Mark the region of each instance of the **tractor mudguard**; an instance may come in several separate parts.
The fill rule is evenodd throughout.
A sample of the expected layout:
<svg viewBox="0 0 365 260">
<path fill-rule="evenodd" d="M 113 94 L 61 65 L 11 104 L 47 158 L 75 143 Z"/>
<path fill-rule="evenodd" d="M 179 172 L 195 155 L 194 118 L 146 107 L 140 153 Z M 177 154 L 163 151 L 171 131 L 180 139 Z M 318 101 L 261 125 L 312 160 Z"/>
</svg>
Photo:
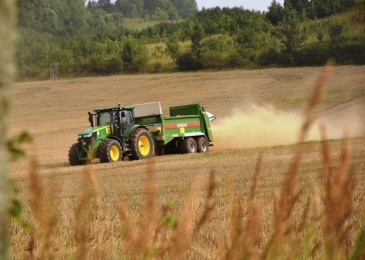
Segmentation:
<svg viewBox="0 0 365 260">
<path fill-rule="evenodd" d="M 142 128 L 147 130 L 148 132 L 148 128 L 144 126 L 138 125 L 132 125 L 126 132 L 125 138 L 127 139 L 125 140 L 128 140 L 132 134 L 136 131 L 137 128 Z"/>
</svg>

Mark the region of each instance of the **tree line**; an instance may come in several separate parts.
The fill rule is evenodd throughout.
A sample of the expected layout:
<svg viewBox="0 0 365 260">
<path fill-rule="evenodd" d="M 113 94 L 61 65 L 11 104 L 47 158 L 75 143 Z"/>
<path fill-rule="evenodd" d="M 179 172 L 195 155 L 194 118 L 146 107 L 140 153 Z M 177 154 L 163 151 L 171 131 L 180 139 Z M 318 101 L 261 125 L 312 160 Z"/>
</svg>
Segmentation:
<svg viewBox="0 0 365 260">
<path fill-rule="evenodd" d="M 343 0 L 333 1 L 324 0 L 302 1 L 285 0 L 283 5 L 273 0 L 267 12 L 248 10 L 241 7 L 229 8 L 214 8 L 198 10 L 195 1 L 160 0 L 156 1 L 138 0 L 127 1 L 118 0 L 113 3 L 109 0 L 89 1 L 86 6 L 82 0 L 37 0 L 31 1 L 19 0 L 19 28 L 20 34 L 17 51 L 18 78 L 47 78 L 50 63 L 57 61 L 61 65 L 61 75 L 101 75 L 125 73 L 185 71 L 203 69 L 250 68 L 266 66 L 296 66 L 323 65 L 328 58 L 335 58 L 339 64 L 365 64 L 365 31 L 358 30 L 348 33 L 353 28 L 365 27 L 364 1 Z M 125 26 L 125 20 L 137 17 L 145 21 L 158 20 L 156 14 L 164 12 L 162 20 L 142 29 L 131 29 Z M 338 14 L 348 10 L 350 20 L 342 20 L 330 19 L 334 13 Z"/>
<path fill-rule="evenodd" d="M 133 18 L 140 17 L 145 19 L 162 21 L 167 20 L 177 20 L 186 19 L 194 15 L 197 11 L 197 5 L 195 0 L 118 0 L 113 3 L 109 0 L 88 1 L 87 6 L 85 6 L 84 0 L 35 0 L 31 1 L 25 0 L 19 0 L 19 12 L 18 17 L 20 27 L 31 29 L 41 32 L 49 33 L 56 36 L 75 35 L 94 35 L 103 32 L 113 32 L 113 34 L 120 34 L 120 31 L 123 27 L 123 18 Z"/>
<path fill-rule="evenodd" d="M 197 5 L 195 0 L 127 0 L 116 0 L 114 4 L 109 0 L 102 0 L 94 1 L 92 0 L 88 2 L 87 7 L 90 10 L 101 9 L 108 13 L 112 13 L 119 12 L 125 17 L 133 18 L 150 16 L 153 20 L 174 20 L 185 19 L 195 14 L 197 10 Z"/>
<path fill-rule="evenodd" d="M 354 6 L 355 4 L 355 0 L 285 0 L 283 6 L 275 0 L 273 0 L 271 4 L 268 9 L 266 16 L 272 24 L 276 25 L 280 22 L 283 22 L 287 12 L 293 10 L 298 13 L 310 19 L 322 18 L 330 16 L 336 14 L 340 13 Z"/>
</svg>

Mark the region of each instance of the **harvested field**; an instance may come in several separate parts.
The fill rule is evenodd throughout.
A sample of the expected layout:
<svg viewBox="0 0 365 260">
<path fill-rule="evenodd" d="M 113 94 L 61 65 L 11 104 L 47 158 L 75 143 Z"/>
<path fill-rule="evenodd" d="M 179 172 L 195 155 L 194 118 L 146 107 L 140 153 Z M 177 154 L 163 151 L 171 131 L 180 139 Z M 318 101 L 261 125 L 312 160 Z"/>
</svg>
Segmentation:
<svg viewBox="0 0 365 260">
<path fill-rule="evenodd" d="M 194 194 L 190 208 L 191 218 L 197 218 L 205 211 L 204 200 L 210 173 L 214 171 L 218 184 L 212 199 L 215 205 L 207 223 L 193 238 L 193 246 L 184 252 L 185 258 L 202 259 L 224 258 L 227 254 L 225 245 L 230 241 L 231 212 L 236 200 L 241 201 L 243 209 L 242 219 L 247 219 L 252 200 L 249 196 L 257 159 L 262 157 L 255 202 L 262 213 L 261 238 L 259 245 L 252 245 L 252 255 L 257 256 L 262 254 L 274 230 L 273 205 L 292 162 L 297 146 L 292 144 L 296 141 L 303 119 L 303 112 L 323 68 L 296 68 L 292 69 L 270 69 L 250 71 L 238 71 L 186 73 L 159 75 L 120 76 L 37 82 L 17 83 L 13 89 L 14 102 L 10 120 L 10 136 L 26 129 L 34 138 L 34 142 L 28 149 L 38 161 L 39 167 L 35 170 L 44 186 L 43 192 L 48 191 L 57 202 L 54 212 L 58 220 L 54 228 L 47 255 L 65 259 L 84 256 L 90 259 L 103 255 L 110 259 L 116 259 L 129 248 L 122 238 L 125 233 L 125 224 L 118 215 L 116 204 L 121 198 L 129 211 L 135 228 L 149 237 L 148 231 L 139 228 L 146 215 L 154 219 L 158 218 L 145 212 L 156 204 L 146 205 L 146 195 L 155 187 L 158 195 L 153 196 L 158 204 L 152 211 L 159 210 L 162 205 L 172 201 L 176 206 L 171 214 L 176 216 L 189 198 L 189 194 Z M 102 164 L 95 161 L 91 167 L 69 167 L 67 155 L 69 147 L 76 141 L 78 132 L 88 127 L 87 112 L 97 108 L 115 105 L 119 102 L 126 104 L 146 103 L 160 100 L 165 114 L 170 106 L 199 103 L 208 111 L 216 115 L 218 119 L 212 123 L 216 146 L 208 154 L 173 155 L 158 157 L 148 160 Z M 348 248 L 354 247 L 355 239 L 365 220 L 364 193 L 365 153 L 365 67 L 346 66 L 334 68 L 320 102 L 315 109 L 320 121 L 326 124 L 330 148 L 331 170 L 341 172 L 344 160 L 341 154 L 343 134 L 349 137 L 350 148 L 347 153 L 351 158 L 350 170 L 352 178 L 356 178 L 357 189 L 351 198 L 354 206 L 351 212 L 357 212 L 346 220 L 346 225 L 351 227 L 346 235 Z M 309 141 L 303 145 L 304 151 L 298 175 L 298 188 L 304 192 L 297 200 L 293 214 L 294 222 L 299 224 L 308 199 L 312 193 L 312 214 L 320 214 L 324 206 L 318 202 L 318 209 L 313 209 L 323 193 L 322 173 L 325 168 L 322 162 L 323 152 L 318 127 L 313 127 Z M 83 180 L 85 173 L 94 176 L 100 200 L 94 213 L 88 213 L 90 228 L 85 234 L 86 239 L 82 243 L 71 235 L 75 233 L 73 223 L 85 186 Z M 36 242 L 33 254 L 39 257 L 43 250 L 40 246 L 45 238 L 15 224 L 11 228 L 11 241 L 15 259 L 22 259 L 31 253 L 26 248 L 35 235 Z M 25 217 L 33 223 L 32 213 L 28 206 L 29 193 L 27 188 L 32 179 L 28 175 L 35 163 L 24 159 L 11 164 L 11 177 L 20 189 L 18 196 L 26 206 Z M 318 232 L 313 231 L 313 237 L 318 237 L 318 241 L 310 242 L 309 248 L 322 241 Z M 309 228 L 319 228 L 326 217 L 322 217 Z M 83 255 L 79 249 L 82 244 L 93 249 Z M 284 255 L 295 256 L 295 251 L 285 248 Z M 314 254 L 315 258 L 322 258 L 324 253 L 320 250 Z M 191 185 L 196 185 L 199 191 L 190 191 Z M 296 237 L 299 231 L 289 235 L 288 239 Z M 102 250 L 98 246 L 100 235 L 102 240 Z"/>
</svg>

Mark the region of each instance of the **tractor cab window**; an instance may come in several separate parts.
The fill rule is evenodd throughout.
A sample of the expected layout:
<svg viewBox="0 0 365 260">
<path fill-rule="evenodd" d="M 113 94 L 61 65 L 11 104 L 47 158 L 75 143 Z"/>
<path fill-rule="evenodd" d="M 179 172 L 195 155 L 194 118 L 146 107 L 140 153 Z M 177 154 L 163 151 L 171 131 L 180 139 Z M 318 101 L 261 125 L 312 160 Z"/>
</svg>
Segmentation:
<svg viewBox="0 0 365 260">
<path fill-rule="evenodd" d="M 109 112 L 105 112 L 103 113 L 99 113 L 98 118 L 98 125 L 102 125 L 108 123 L 110 123 L 111 117 L 110 113 Z"/>
<path fill-rule="evenodd" d="M 133 120 L 134 122 L 133 117 L 131 111 L 123 111 L 124 119 L 124 123 L 128 125 L 129 125 L 133 124 Z"/>
</svg>

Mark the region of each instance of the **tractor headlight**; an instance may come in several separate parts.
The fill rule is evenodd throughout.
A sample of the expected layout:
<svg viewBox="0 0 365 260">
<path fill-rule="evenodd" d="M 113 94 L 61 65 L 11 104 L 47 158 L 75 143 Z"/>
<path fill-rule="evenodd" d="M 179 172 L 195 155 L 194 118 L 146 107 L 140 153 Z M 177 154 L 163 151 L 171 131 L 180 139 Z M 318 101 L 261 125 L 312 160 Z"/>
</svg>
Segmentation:
<svg viewBox="0 0 365 260">
<path fill-rule="evenodd" d="M 89 135 L 84 135 L 81 137 L 86 138 L 93 136 L 91 135 L 93 134 L 87 134 Z"/>
</svg>

